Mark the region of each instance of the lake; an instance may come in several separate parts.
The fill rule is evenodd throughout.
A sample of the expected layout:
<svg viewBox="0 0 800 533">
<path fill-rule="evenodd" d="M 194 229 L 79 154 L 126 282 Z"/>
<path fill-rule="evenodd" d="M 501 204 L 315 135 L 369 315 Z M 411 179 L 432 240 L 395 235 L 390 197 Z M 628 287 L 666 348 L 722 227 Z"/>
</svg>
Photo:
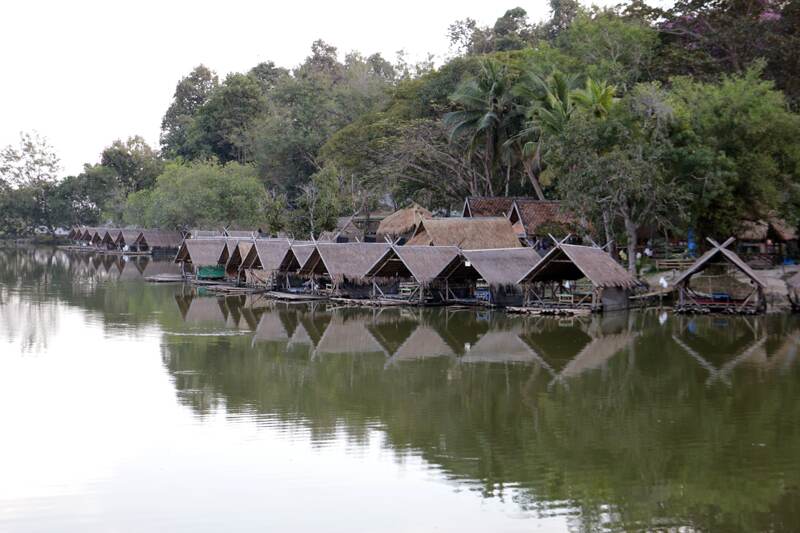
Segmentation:
<svg viewBox="0 0 800 533">
<path fill-rule="evenodd" d="M 69 253 L 51 248 L 0 249 L 0 531 L 26 532 L 163 531 L 573 531 L 671 529 L 715 531 L 796 531 L 800 525 L 800 321 L 792 315 L 749 317 L 677 316 L 659 309 L 579 318 L 516 317 L 483 309 L 345 308 L 332 303 L 282 304 L 256 296 L 217 297 L 187 285 L 145 283 L 142 276 L 175 268 L 168 263 Z"/>
</svg>

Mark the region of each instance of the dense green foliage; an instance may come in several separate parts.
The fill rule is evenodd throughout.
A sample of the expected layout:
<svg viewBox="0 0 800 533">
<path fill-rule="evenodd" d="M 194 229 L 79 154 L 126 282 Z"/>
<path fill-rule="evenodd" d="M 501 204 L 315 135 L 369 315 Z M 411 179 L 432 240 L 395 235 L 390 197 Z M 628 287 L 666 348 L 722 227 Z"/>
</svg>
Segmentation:
<svg viewBox="0 0 800 533">
<path fill-rule="evenodd" d="M 3 210 L 2 226 L 5 233 L 24 233 L 35 226 L 120 221 L 177 226 L 253 223 L 302 235 L 331 228 L 337 216 L 380 203 L 399 205 L 413 200 L 443 213 L 459 208 L 465 195 L 527 195 L 567 201 L 588 218 L 600 239 L 626 243 L 643 225 L 662 232 L 682 232 L 691 227 L 701 235 L 727 235 L 745 222 L 776 213 L 798 223 L 800 143 L 798 114 L 798 3 L 755 0 L 683 0 L 664 11 L 635 0 L 614 9 L 585 8 L 573 0 L 551 0 L 551 18 L 532 24 L 522 8 L 510 9 L 491 26 L 481 27 L 471 18 L 454 22 L 447 31 L 454 55 L 436 69 L 430 60 L 411 66 L 401 54 L 395 61 L 351 52 L 342 59 L 336 48 L 320 40 L 313 43 L 310 55 L 294 69 L 283 69 L 268 61 L 220 79 L 202 64 L 178 82 L 172 103 L 163 117 L 160 155 L 137 137 L 113 142 L 102 154 L 100 164 L 87 166 L 79 176 L 22 186 L 3 171 L 0 204 L 15 207 Z M 186 177 L 218 171 L 234 195 L 245 166 L 261 188 L 235 216 L 221 208 L 191 214 L 182 199 L 198 192 L 188 177 L 167 193 L 179 166 L 187 164 Z"/>
</svg>

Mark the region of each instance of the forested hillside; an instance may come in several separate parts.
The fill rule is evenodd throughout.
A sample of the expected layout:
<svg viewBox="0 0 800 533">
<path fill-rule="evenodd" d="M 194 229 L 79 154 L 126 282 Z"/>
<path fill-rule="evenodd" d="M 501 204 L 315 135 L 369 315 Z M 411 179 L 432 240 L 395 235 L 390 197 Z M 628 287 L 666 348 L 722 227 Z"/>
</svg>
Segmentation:
<svg viewBox="0 0 800 533">
<path fill-rule="evenodd" d="M 306 60 L 289 71 L 268 61 L 223 78 L 203 64 L 181 77 L 161 125 L 161 147 L 150 147 L 139 137 L 113 141 L 79 176 L 57 176 L 55 156 L 43 140 L 31 135 L 0 153 L 0 231 L 7 235 L 23 234 L 38 226 L 107 223 L 165 227 L 258 225 L 301 235 L 331 227 L 338 215 L 415 201 L 442 214 L 460 207 L 466 195 L 510 195 L 560 199 L 591 221 L 601 239 L 629 236 L 644 224 L 677 233 L 693 227 L 700 235 L 726 235 L 743 222 L 775 213 L 796 224 L 800 199 L 800 24 L 800 2 L 765 0 L 687 0 L 663 12 L 636 0 L 613 9 L 583 8 L 575 0 L 551 0 L 551 18 L 532 24 L 523 8 L 510 9 L 486 28 L 469 19 L 453 22 L 447 33 L 454 54 L 440 65 L 350 52 L 343 54 L 330 43 L 315 41 Z"/>
</svg>

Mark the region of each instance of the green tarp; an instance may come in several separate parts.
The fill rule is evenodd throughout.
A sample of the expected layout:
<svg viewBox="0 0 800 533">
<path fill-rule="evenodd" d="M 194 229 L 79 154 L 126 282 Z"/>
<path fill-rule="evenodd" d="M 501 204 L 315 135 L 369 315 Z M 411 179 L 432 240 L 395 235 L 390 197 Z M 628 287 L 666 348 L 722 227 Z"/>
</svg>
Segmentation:
<svg viewBox="0 0 800 533">
<path fill-rule="evenodd" d="M 197 273 L 197 279 L 220 279 L 224 277 L 225 271 L 223 266 L 215 265 L 217 266 L 202 266 L 198 268 Z"/>
</svg>

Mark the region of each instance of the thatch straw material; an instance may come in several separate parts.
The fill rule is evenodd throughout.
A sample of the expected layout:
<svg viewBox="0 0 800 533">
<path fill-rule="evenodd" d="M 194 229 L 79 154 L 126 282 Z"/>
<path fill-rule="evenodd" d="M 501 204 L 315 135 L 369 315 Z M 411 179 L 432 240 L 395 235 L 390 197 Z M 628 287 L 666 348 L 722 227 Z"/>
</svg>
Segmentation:
<svg viewBox="0 0 800 533">
<path fill-rule="evenodd" d="M 328 275 L 331 280 L 337 281 L 348 280 L 354 282 L 363 282 L 369 270 L 379 258 L 383 256 L 389 248 L 389 244 L 377 243 L 318 243 L 308 260 L 300 270 L 300 274 L 311 275 Z"/>
<path fill-rule="evenodd" d="M 248 255 L 244 264 L 245 268 L 261 269 L 268 272 L 280 270 L 291 247 L 290 241 L 283 239 L 258 239 L 254 244 Z"/>
<path fill-rule="evenodd" d="M 252 239 L 257 231 L 253 230 L 225 230 L 225 234 L 227 237 L 245 239 Z"/>
<path fill-rule="evenodd" d="M 512 248 L 510 249 L 475 250 L 463 250 L 462 255 L 480 275 L 486 283 L 492 286 L 498 286 L 515 285 L 523 275 L 529 271 L 542 259 L 532 248 Z"/>
<path fill-rule="evenodd" d="M 581 226 L 580 221 L 574 214 L 570 212 L 558 201 L 542 201 L 531 199 L 516 199 L 509 214 L 509 219 L 513 225 L 516 233 L 530 236 L 542 233 L 546 236 L 549 231 L 555 231 L 555 228 L 561 228 L 560 234 L 573 231 Z"/>
<path fill-rule="evenodd" d="M 150 249 L 178 249 L 183 241 L 183 236 L 179 231 L 156 230 L 143 230 L 135 242 L 135 244 L 140 246 L 144 244 Z"/>
<path fill-rule="evenodd" d="M 115 245 L 121 248 L 125 246 L 133 246 L 138 239 L 142 232 L 141 230 L 137 229 L 123 229 L 118 232 L 115 242 Z"/>
<path fill-rule="evenodd" d="M 596 288 L 605 288 L 614 287 L 628 289 L 637 287 L 641 284 L 605 251 L 599 248 L 575 245 L 560 244 L 549 251 L 542 260 L 520 279 L 519 283 L 546 281 L 553 281 L 578 280 L 586 276 Z"/>
<path fill-rule="evenodd" d="M 792 289 L 799 290 L 800 290 L 800 272 L 797 272 L 789 278 L 788 278 L 786 282 L 788 287 Z"/>
<path fill-rule="evenodd" d="M 412 278 L 421 285 L 426 285 L 442 275 L 444 270 L 455 260 L 459 258 L 459 251 L 457 247 L 451 246 L 392 246 L 367 272 L 366 277 L 386 279 L 398 277 L 405 278 Z"/>
<path fill-rule="evenodd" d="M 383 241 L 385 237 L 396 238 L 414 231 L 421 220 L 433 218 L 431 212 L 414 202 L 413 204 L 405 208 L 399 210 L 384 218 L 380 223 L 377 232 L 377 237 L 379 241 Z"/>
<path fill-rule="evenodd" d="M 721 245 L 716 245 L 696 260 L 694 264 L 681 274 L 678 278 L 673 281 L 673 286 L 676 287 L 689 280 L 694 275 L 708 267 L 713 260 L 721 259 L 727 261 L 738 269 L 747 277 L 762 288 L 766 288 L 766 283 L 734 252 L 726 248 L 735 240 L 731 237 Z"/>
<path fill-rule="evenodd" d="M 290 253 L 287 253 L 287 261 L 284 270 L 293 272 L 301 270 L 306 264 L 311 257 L 316 248 L 316 244 L 312 243 L 305 243 L 299 244 L 295 242 L 291 244 Z M 290 255 L 295 259 L 291 260 Z"/>
<path fill-rule="evenodd" d="M 184 241 L 175 259 L 175 262 L 185 262 L 193 264 L 195 266 L 216 266 L 218 262 L 226 243 L 224 238 L 216 239 L 188 239 Z"/>
<path fill-rule="evenodd" d="M 482 249 L 513 248 L 522 247 L 507 217 L 455 218 L 437 218 L 421 221 L 414 234 L 406 244 L 411 245 L 457 246 L 463 249 Z"/>
</svg>

